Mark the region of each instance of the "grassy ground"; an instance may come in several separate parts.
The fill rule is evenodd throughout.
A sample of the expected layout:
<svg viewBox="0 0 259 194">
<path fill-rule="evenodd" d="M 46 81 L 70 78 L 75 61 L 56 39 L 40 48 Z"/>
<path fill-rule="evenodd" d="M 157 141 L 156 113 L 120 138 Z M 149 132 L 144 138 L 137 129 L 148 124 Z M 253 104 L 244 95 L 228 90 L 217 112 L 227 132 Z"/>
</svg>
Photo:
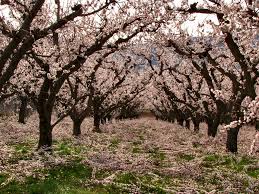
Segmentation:
<svg viewBox="0 0 259 194">
<path fill-rule="evenodd" d="M 226 136 L 224 132 L 220 133 L 216 139 L 210 139 L 206 137 L 204 125 L 200 133 L 196 134 L 189 130 L 170 123 L 148 119 L 128 120 L 102 126 L 103 133 L 97 134 L 91 132 L 92 120 L 87 120 L 82 127 L 83 135 L 79 138 L 71 138 L 71 122 L 66 120 L 54 129 L 54 138 L 53 153 L 44 155 L 35 152 L 37 141 L 37 118 L 31 117 L 26 125 L 17 124 L 12 116 L 0 120 L 0 193 L 28 193 L 32 194 L 55 193 L 75 194 L 136 193 L 242 193 L 259 193 L 259 172 L 258 155 L 248 156 L 247 154 L 254 132 L 251 128 L 242 128 L 239 140 L 239 154 L 235 155 L 225 153 L 225 148 L 224 144 Z"/>
</svg>

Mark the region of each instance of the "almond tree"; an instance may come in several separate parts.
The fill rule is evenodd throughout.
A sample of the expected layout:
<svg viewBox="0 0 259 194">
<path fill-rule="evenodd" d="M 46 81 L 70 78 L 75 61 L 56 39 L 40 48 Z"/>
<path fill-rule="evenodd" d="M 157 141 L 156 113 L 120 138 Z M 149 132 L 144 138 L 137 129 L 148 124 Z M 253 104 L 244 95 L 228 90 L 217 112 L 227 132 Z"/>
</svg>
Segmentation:
<svg viewBox="0 0 259 194">
<path fill-rule="evenodd" d="M 153 78 L 153 85 L 152 89 L 150 93 L 154 92 L 154 88 L 160 92 L 155 96 L 157 102 L 152 104 L 155 106 L 155 110 L 160 113 L 160 117 L 161 117 L 172 122 L 176 119 L 179 125 L 183 125 L 184 121 L 186 127 L 190 129 L 190 120 L 193 120 L 193 123 L 195 123 L 195 130 L 198 130 L 199 126 L 199 123 L 201 119 L 199 107 L 197 104 L 198 100 L 194 100 L 194 95 L 197 99 L 196 93 L 199 93 L 201 88 L 202 82 L 201 76 L 190 67 L 186 61 L 179 62 L 180 56 L 176 54 L 171 54 L 175 52 L 167 49 L 163 48 L 161 54 L 156 55 L 158 61 L 154 65 L 149 55 L 142 54 L 140 55 L 145 59 L 147 63 L 151 68 L 155 75 Z M 159 47 L 156 49 L 159 50 Z M 157 45 L 153 45 L 154 47 Z M 159 103 L 159 107 L 157 103 Z M 191 94 L 194 93 L 195 95 Z"/>
<path fill-rule="evenodd" d="M 92 101 L 92 108 L 94 120 L 94 127 L 96 132 L 100 132 L 100 124 L 102 120 L 108 116 L 111 116 L 113 112 L 117 111 L 117 110 L 126 106 L 136 98 L 144 89 L 149 79 L 145 76 L 146 74 L 139 72 L 136 68 L 136 64 L 129 55 L 125 55 L 122 50 L 122 53 L 116 53 L 121 57 L 116 57 L 116 59 L 112 59 L 101 65 L 98 70 L 94 72 L 91 76 L 91 80 L 88 86 L 89 87 Z M 101 61 L 98 62 L 101 63 Z"/>
<path fill-rule="evenodd" d="M 2 1 L 1 5 L 2 9 L 6 9 L 11 14 L 7 15 L 1 15 L 0 20 L 1 32 L 1 41 L 0 70 L 1 74 L 0 79 L 0 90 L 3 94 L 5 85 L 10 79 L 12 77 L 20 62 L 24 57 L 26 53 L 32 49 L 34 44 L 38 41 L 54 33 L 59 29 L 66 25 L 70 21 L 83 14 L 83 9 L 73 9 L 73 12 L 58 18 L 54 23 L 49 23 L 48 19 L 42 9 L 45 6 L 47 6 L 47 3 L 52 3 L 44 0 L 23 1 L 11 0 L 9 1 Z"/>
<path fill-rule="evenodd" d="M 63 112 L 68 110 L 68 114 L 73 122 L 73 135 L 78 136 L 81 134 L 81 125 L 84 119 L 88 116 L 93 116 L 93 102 L 97 94 L 103 93 L 103 101 L 117 89 L 122 84 L 124 80 L 119 80 L 120 82 L 118 83 L 115 76 L 108 71 L 118 70 L 119 64 L 112 64 L 109 66 L 106 64 L 106 68 L 104 67 L 107 61 L 107 57 L 111 56 L 115 51 L 115 50 L 103 53 L 96 56 L 92 59 L 88 60 L 88 64 L 86 67 L 82 68 L 80 72 L 76 73 L 68 78 L 66 84 L 62 87 L 61 91 L 58 96 L 57 101 L 57 109 L 61 116 Z M 69 106 L 73 107 L 69 110 L 68 106 Z M 107 70 L 107 67 L 112 68 Z M 66 94 L 70 93 L 70 95 Z M 102 102 L 99 103 L 102 104 Z"/>
<path fill-rule="evenodd" d="M 191 6 L 187 11 L 190 13 L 194 13 L 215 14 L 220 25 L 215 27 L 215 31 L 218 35 L 223 34 L 224 36 L 224 41 L 227 48 L 231 54 L 228 59 L 232 61 L 232 65 L 238 63 L 242 72 L 241 83 L 236 83 L 233 78 L 231 79 L 233 83 L 235 83 L 234 87 L 236 91 L 232 91 L 236 96 L 235 102 L 232 106 L 232 119 L 239 120 L 242 116 L 241 109 L 240 105 L 247 95 L 253 99 L 256 97 L 255 85 L 257 81 L 258 75 L 257 64 L 258 66 L 258 57 L 256 53 L 256 47 L 254 47 L 253 43 L 255 40 L 255 36 L 257 32 L 255 28 L 258 28 L 258 19 L 259 19 L 257 11 L 256 6 L 252 1 L 248 1 L 247 6 L 243 7 L 239 4 L 224 5 L 224 3 L 218 4 L 216 6 L 212 5 L 205 8 L 200 8 L 196 6 Z M 240 126 L 228 129 L 227 150 L 233 152 L 237 152 L 237 138 Z M 208 59 L 213 63 L 212 58 L 208 55 Z"/>
<path fill-rule="evenodd" d="M 212 136 L 215 136 L 218 126 L 226 115 L 231 119 L 238 120 L 242 118 L 241 104 L 245 97 L 249 96 L 253 99 L 256 97 L 255 86 L 258 76 L 258 72 L 257 68 L 258 62 L 258 57 L 255 51 L 256 47 L 254 45 L 255 36 L 257 32 L 256 29 L 258 26 L 258 13 L 250 0 L 246 6 L 241 7 L 241 4 L 233 4 L 229 5 L 222 2 L 210 1 L 210 3 L 204 4 L 195 3 L 190 5 L 185 3 L 181 8 L 173 7 L 168 9 L 179 11 L 179 19 L 178 27 L 175 33 L 166 31 L 166 38 L 162 38 L 162 44 L 167 45 L 180 55 L 186 57 L 190 60 L 190 64 L 197 70 L 204 79 L 209 90 L 209 96 L 216 105 L 215 111 L 215 116 L 207 114 L 211 119 L 209 119 L 212 131 Z M 206 35 L 202 34 L 204 40 L 199 43 L 197 41 L 190 45 L 190 36 L 183 32 L 180 26 L 188 17 L 194 13 L 215 15 L 219 24 L 208 21 L 211 26 L 212 31 L 209 37 L 209 41 L 206 41 Z M 227 150 L 233 152 L 237 152 L 237 137 L 240 126 L 228 130 Z M 223 82 L 218 78 L 223 77 L 229 83 L 230 87 L 221 89 Z M 219 44 L 223 44 L 223 48 L 219 49 Z M 209 104 L 205 103 L 205 108 L 208 107 Z M 224 97 L 219 99 L 219 96 Z M 225 102 L 223 99 L 227 99 Z M 226 114 L 230 112 L 232 114 Z M 225 120 L 224 122 L 230 122 Z"/>
<path fill-rule="evenodd" d="M 124 2 L 114 7 L 114 1 L 107 1 L 104 3 L 96 3 L 97 9 L 93 11 L 91 6 L 86 4 L 85 6 L 79 4 L 72 9 L 84 17 L 73 22 L 64 22 L 61 24 L 68 24 L 56 33 L 37 41 L 31 50 L 26 53 L 26 58 L 22 60 L 16 75 L 23 75 L 23 77 L 17 76 L 13 78 L 13 82 L 19 84 L 24 77 L 27 82 L 23 82 L 25 85 L 19 87 L 32 99 L 36 107 L 39 117 L 40 136 L 39 141 L 38 148 L 50 148 L 52 143 L 52 128 L 63 119 L 66 115 L 61 116 L 55 121 L 52 120 L 52 114 L 54 110 L 57 95 L 65 82 L 75 72 L 79 73 L 83 67 L 88 65 L 88 58 L 95 54 L 104 50 L 107 52 L 113 52 L 126 43 L 131 41 L 139 41 L 145 39 L 147 32 L 155 32 L 160 26 L 163 21 L 162 19 L 154 21 L 152 17 L 155 12 L 149 12 L 149 9 L 154 9 L 153 4 L 149 5 L 153 7 L 143 7 L 141 3 L 137 4 L 130 2 Z M 128 10 L 132 9 L 132 5 L 136 12 L 132 15 L 128 15 Z"/>
</svg>

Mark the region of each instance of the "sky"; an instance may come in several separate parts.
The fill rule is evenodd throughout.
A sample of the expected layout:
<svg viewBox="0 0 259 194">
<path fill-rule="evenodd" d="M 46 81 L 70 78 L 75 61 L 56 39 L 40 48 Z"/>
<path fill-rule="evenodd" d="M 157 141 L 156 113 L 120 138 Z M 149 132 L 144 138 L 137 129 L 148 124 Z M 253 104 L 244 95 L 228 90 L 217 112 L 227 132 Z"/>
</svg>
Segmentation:
<svg viewBox="0 0 259 194">
<path fill-rule="evenodd" d="M 217 19 L 215 15 L 198 14 L 194 14 L 192 15 L 194 18 L 196 18 L 191 21 L 187 21 L 182 25 L 182 29 L 186 30 L 188 33 L 194 36 L 197 36 L 199 31 L 197 30 L 202 28 L 198 25 L 206 23 L 206 21 L 210 20 L 217 23 Z M 63 0 L 61 1 L 64 7 L 65 7 L 73 2 L 72 4 L 76 3 L 77 2 L 82 3 L 87 0 Z M 198 3 L 198 5 L 202 5 L 206 0 L 188 0 L 189 5 L 193 3 Z M 6 5 L 2 6 L 0 4 L 0 15 L 8 13 L 8 9 L 5 8 L 7 7 Z M 203 27 L 205 33 L 207 33 L 212 31 L 212 29 L 208 24 Z M 175 6 L 180 6 L 182 1 L 183 0 L 172 0 L 173 3 L 177 5 Z M 234 1 L 238 1 L 236 0 L 223 0 L 228 3 L 232 3 Z M 243 3 L 245 3 L 245 0 L 239 0 Z"/>
</svg>

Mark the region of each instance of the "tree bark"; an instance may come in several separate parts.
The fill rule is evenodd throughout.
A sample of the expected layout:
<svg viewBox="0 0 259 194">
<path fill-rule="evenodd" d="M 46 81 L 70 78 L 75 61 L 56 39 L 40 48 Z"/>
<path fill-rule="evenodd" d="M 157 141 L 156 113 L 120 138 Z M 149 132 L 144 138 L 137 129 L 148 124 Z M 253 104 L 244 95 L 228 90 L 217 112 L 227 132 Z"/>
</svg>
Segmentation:
<svg viewBox="0 0 259 194">
<path fill-rule="evenodd" d="M 219 123 L 215 121 L 209 121 L 208 123 L 207 121 L 208 127 L 208 136 L 212 137 L 216 137 L 217 133 L 217 128 L 218 130 Z"/>
<path fill-rule="evenodd" d="M 182 126 L 184 126 L 183 123 L 184 123 L 184 119 L 177 119 L 177 123 Z"/>
<path fill-rule="evenodd" d="M 220 123 L 220 115 L 216 115 L 216 117 L 214 118 L 211 117 L 207 118 L 208 130 L 208 136 L 215 137 L 216 137 L 218 129 L 218 127 Z"/>
<path fill-rule="evenodd" d="M 199 126 L 200 122 L 194 119 L 192 120 L 193 122 L 194 128 L 194 132 L 198 132 L 199 130 Z"/>
<path fill-rule="evenodd" d="M 77 137 L 81 135 L 81 127 L 82 121 L 79 119 L 74 119 L 73 122 L 73 136 L 76 136 Z"/>
<path fill-rule="evenodd" d="M 240 127 L 235 127 L 237 128 L 230 128 L 227 132 L 227 139 L 226 148 L 228 152 L 237 153 L 238 149 L 237 148 L 237 143 L 238 135 Z"/>
<path fill-rule="evenodd" d="M 258 132 L 259 130 L 259 120 L 256 120 L 255 123 L 255 127 Z"/>
<path fill-rule="evenodd" d="M 99 133 L 101 133 L 100 126 L 101 117 L 97 114 L 94 114 L 94 130 L 92 131 Z"/>
<path fill-rule="evenodd" d="M 185 126 L 186 128 L 190 129 L 190 120 L 188 119 L 186 120 L 185 121 Z"/>
<path fill-rule="evenodd" d="M 27 107 L 28 101 L 27 97 L 23 96 L 20 96 L 21 106 L 20 104 L 19 115 L 18 122 L 21 123 L 25 124 L 25 120 L 27 113 Z"/>
<path fill-rule="evenodd" d="M 51 145 L 52 147 L 52 133 L 51 118 L 49 114 L 39 113 L 40 115 L 40 119 L 39 128 L 40 130 L 38 146 L 38 150 L 41 149 L 45 151 L 50 151 L 52 150 Z"/>
<path fill-rule="evenodd" d="M 169 122 L 174 123 L 175 119 L 175 116 L 173 112 L 169 112 L 168 116 L 169 120 Z"/>
</svg>

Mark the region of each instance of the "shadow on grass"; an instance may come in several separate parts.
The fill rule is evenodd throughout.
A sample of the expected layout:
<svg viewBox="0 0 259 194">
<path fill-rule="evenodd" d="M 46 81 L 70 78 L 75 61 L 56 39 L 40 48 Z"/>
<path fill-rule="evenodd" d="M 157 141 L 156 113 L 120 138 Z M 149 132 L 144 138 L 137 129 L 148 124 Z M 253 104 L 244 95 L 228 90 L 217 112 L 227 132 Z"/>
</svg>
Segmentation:
<svg viewBox="0 0 259 194">
<path fill-rule="evenodd" d="M 29 177 L 26 178 L 25 182 L 21 183 L 16 181 L 11 181 L 6 185 L 0 187 L 0 193 L 4 194 L 5 193 L 10 193 L 21 194 L 25 193 L 34 194 L 42 194 L 49 193 L 47 194 L 56 193 L 93 193 L 85 190 L 82 186 L 85 181 L 90 178 L 92 169 L 81 164 L 71 164 L 63 166 L 57 167 L 43 173 L 47 176 L 43 181 L 37 178 Z M 81 192 L 82 188 L 86 192 Z"/>
</svg>

